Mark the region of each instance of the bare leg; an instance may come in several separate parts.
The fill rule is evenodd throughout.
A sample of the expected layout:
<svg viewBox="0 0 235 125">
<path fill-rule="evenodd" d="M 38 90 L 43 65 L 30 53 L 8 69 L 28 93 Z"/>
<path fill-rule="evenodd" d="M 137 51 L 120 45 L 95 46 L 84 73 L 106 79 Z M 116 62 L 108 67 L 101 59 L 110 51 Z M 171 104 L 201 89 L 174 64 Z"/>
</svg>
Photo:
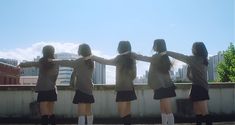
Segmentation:
<svg viewBox="0 0 235 125">
<path fill-rule="evenodd" d="M 86 105 L 86 109 L 87 123 L 88 125 L 92 125 L 93 124 L 93 120 L 92 109 L 92 105 L 88 103 Z"/>
<path fill-rule="evenodd" d="M 205 101 L 201 101 L 193 102 L 193 106 L 195 114 L 198 115 L 203 115 L 203 116 L 208 114 L 208 111 L 207 100 L 203 100 Z"/>
<path fill-rule="evenodd" d="M 51 124 L 52 125 L 56 125 L 56 121 L 54 113 L 54 103 L 52 100 L 50 103 L 49 101 L 47 105 L 48 107 L 48 112 L 49 120 Z"/>
<path fill-rule="evenodd" d="M 165 99 L 161 99 L 160 102 L 160 107 L 162 119 L 162 124 L 164 125 L 168 125 L 166 124 L 170 125 L 174 125 L 174 117 L 172 112 L 171 103 L 171 99 L 169 98 L 163 98 Z"/>
<path fill-rule="evenodd" d="M 167 114 L 172 113 L 171 103 L 171 99 L 169 98 L 163 98 L 165 99 L 161 99 L 160 102 L 160 107 L 161 113 L 163 113 Z"/>
<path fill-rule="evenodd" d="M 48 115 L 53 115 L 54 113 L 54 102 L 49 102 L 47 103 L 48 109 Z"/>
<path fill-rule="evenodd" d="M 131 123 L 131 103 L 129 102 L 118 102 L 118 111 L 123 123 L 125 124 L 123 125 L 130 125 Z"/>
<path fill-rule="evenodd" d="M 87 103 L 86 106 L 86 115 L 88 116 L 92 115 L 92 105 L 89 103 Z"/>
<path fill-rule="evenodd" d="M 85 121 L 86 111 L 86 104 L 84 103 L 80 103 L 77 105 L 78 119 L 78 124 L 81 125 L 85 125 Z"/>
<path fill-rule="evenodd" d="M 131 111 L 131 106 L 130 102 L 118 102 L 118 110 L 120 117 L 123 117 L 129 115 Z"/>
<path fill-rule="evenodd" d="M 208 114 L 207 100 L 203 100 L 205 101 L 201 101 L 193 102 L 193 106 L 195 114 L 196 114 L 197 120 L 197 124 L 199 125 L 204 121 L 210 121 L 210 119 L 205 117 L 209 117 Z"/>
<path fill-rule="evenodd" d="M 41 125 L 48 125 L 49 120 L 48 117 L 48 105 L 47 107 L 48 102 L 44 101 L 45 102 L 40 102 L 39 106 L 40 105 L 41 122 Z"/>
<path fill-rule="evenodd" d="M 40 102 L 39 106 L 40 104 L 40 110 L 41 116 L 46 115 L 50 114 L 49 113 L 48 108 L 48 102 L 44 101 L 45 102 Z"/>
</svg>

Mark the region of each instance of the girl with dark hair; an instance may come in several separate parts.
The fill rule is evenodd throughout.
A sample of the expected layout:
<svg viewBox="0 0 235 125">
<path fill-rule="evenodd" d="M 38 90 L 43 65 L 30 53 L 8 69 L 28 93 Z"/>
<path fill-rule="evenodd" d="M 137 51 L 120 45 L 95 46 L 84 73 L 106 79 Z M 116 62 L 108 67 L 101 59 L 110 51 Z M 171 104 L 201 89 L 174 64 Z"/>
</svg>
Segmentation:
<svg viewBox="0 0 235 125">
<path fill-rule="evenodd" d="M 179 53 L 167 51 L 162 53 L 161 55 L 167 54 L 168 55 L 172 57 L 188 64 L 187 75 L 187 76 L 192 82 L 192 86 L 190 94 L 190 98 L 193 102 L 193 105 L 194 111 L 196 115 L 196 123 L 197 125 L 201 125 L 203 123 L 201 122 L 206 122 L 206 125 L 212 125 L 212 121 L 211 120 L 208 112 L 208 108 L 207 104 L 209 99 L 208 88 L 207 76 L 208 58 L 208 53 L 206 48 L 203 42 L 195 42 L 192 47 L 192 51 L 193 55 L 191 56 L 187 56 Z"/>
<path fill-rule="evenodd" d="M 93 87 L 92 80 L 92 76 L 94 68 L 94 62 L 90 59 L 86 60 L 83 58 L 90 56 L 91 54 L 91 50 L 88 44 L 81 44 L 79 47 L 78 51 L 78 55 L 83 57 L 73 60 L 54 60 L 53 62 L 59 65 L 66 67 L 71 67 L 74 69 L 72 74 L 71 79 L 73 82 L 74 86 L 76 90 L 73 100 L 73 104 L 77 104 L 78 120 L 78 125 L 85 125 L 85 118 L 87 118 L 87 123 L 88 125 L 92 125 L 93 124 L 92 105 L 90 104 L 94 103 L 94 97 L 92 91 Z"/>
<path fill-rule="evenodd" d="M 40 58 L 39 62 L 28 62 L 22 63 L 21 62 L 20 67 L 31 67 L 36 66 L 34 67 L 39 67 L 39 75 L 36 86 L 35 90 L 38 94 L 37 99 L 37 103 L 38 101 L 40 106 L 41 120 L 41 124 L 44 125 L 49 125 L 47 124 L 55 125 L 55 115 L 53 114 L 54 106 L 54 102 L 57 101 L 57 95 L 56 80 L 58 75 L 59 67 L 54 63 L 47 60 L 52 59 L 54 59 L 54 47 L 50 45 L 46 45 L 48 46 L 44 46 L 42 52 L 44 57 Z"/>
<path fill-rule="evenodd" d="M 119 114 L 122 119 L 122 123 L 123 123 L 126 125 L 132 124 L 131 123 L 131 101 L 135 100 L 137 99 L 134 88 L 133 81 L 135 79 L 136 75 L 136 63 L 134 59 L 130 57 L 132 56 L 130 55 L 123 55 L 121 54 L 130 51 L 131 51 L 131 45 L 129 41 L 120 41 L 118 47 L 118 53 L 120 54 L 113 59 L 109 59 L 109 60 L 95 56 L 94 55 L 90 57 L 93 60 L 103 64 L 112 65 L 116 66 L 116 85 L 115 89 L 117 93 L 116 94 L 116 101 L 118 105 L 118 110 Z"/>
<path fill-rule="evenodd" d="M 150 62 L 150 65 L 148 77 L 148 84 L 154 91 L 154 96 L 153 98 L 157 100 L 160 100 L 160 108 L 162 121 L 162 125 L 173 125 L 174 123 L 174 118 L 171 107 L 171 98 L 176 96 L 175 90 L 175 86 L 173 82 L 170 77 L 169 71 L 171 67 L 171 63 L 169 58 L 167 55 L 161 56 L 159 53 L 163 52 L 167 50 L 166 47 L 165 40 L 163 39 L 157 39 L 154 41 L 153 50 L 157 53 L 150 57 L 139 55 L 141 54 L 131 53 L 131 54 L 135 59 L 144 61 L 149 62 Z"/>
</svg>

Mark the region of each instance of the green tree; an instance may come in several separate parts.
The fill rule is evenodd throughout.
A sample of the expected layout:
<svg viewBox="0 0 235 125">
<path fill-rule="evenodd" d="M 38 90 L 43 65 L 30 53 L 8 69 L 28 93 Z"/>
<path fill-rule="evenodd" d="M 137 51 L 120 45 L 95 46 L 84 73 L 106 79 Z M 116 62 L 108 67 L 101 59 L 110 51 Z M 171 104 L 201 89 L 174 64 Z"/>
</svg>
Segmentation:
<svg viewBox="0 0 235 125">
<path fill-rule="evenodd" d="M 218 81 L 223 82 L 235 82 L 235 48 L 233 43 L 230 43 L 230 45 L 227 50 L 223 52 L 224 60 L 220 63 L 218 64 L 217 69 L 218 77 Z"/>
</svg>

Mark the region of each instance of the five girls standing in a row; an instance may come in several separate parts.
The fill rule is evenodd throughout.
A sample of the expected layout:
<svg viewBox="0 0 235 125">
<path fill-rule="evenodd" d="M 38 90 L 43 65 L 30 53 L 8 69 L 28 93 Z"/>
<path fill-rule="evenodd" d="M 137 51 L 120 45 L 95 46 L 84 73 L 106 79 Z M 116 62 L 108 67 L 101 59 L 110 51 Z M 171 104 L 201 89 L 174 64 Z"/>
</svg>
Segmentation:
<svg viewBox="0 0 235 125">
<path fill-rule="evenodd" d="M 154 99 L 160 100 L 160 107 L 162 122 L 163 125 L 174 125 L 174 118 L 171 107 L 171 97 L 176 97 L 175 86 L 169 75 L 169 71 L 171 67 L 171 63 L 168 56 L 178 59 L 188 64 L 188 71 L 187 76 L 192 82 L 192 87 L 190 97 L 193 102 L 194 109 L 196 116 L 196 121 L 197 125 L 201 125 L 205 121 L 207 125 L 211 125 L 212 123 L 208 114 L 207 103 L 209 99 L 207 77 L 206 71 L 208 63 L 207 57 L 208 55 L 205 45 L 201 42 L 197 42 L 193 44 L 192 50 L 193 56 L 186 56 L 178 53 L 167 51 L 165 41 L 162 39 L 158 39 L 154 41 L 153 49 L 157 53 L 150 57 L 144 56 L 131 52 L 131 46 L 129 41 L 120 41 L 118 48 L 119 55 L 112 59 L 106 59 L 92 55 L 90 47 L 86 44 L 82 44 L 79 46 L 78 55 L 83 56 L 76 60 L 64 60 L 58 61 L 54 60 L 54 48 L 51 46 L 45 46 L 43 49 L 43 56 L 39 62 L 32 62 L 20 63 L 21 67 L 39 66 L 39 76 L 36 88 L 38 95 L 37 101 L 40 103 L 41 119 L 42 125 L 46 125 L 49 123 L 55 125 L 55 117 L 53 113 L 53 109 L 54 103 L 57 99 L 56 88 L 55 82 L 58 74 L 58 65 L 71 67 L 74 69 L 72 77 L 75 84 L 76 92 L 73 101 L 73 103 L 78 105 L 78 125 L 85 125 L 85 118 L 87 118 L 87 124 L 91 125 L 93 122 L 93 118 L 91 108 L 91 104 L 94 103 L 94 98 L 92 92 L 92 74 L 94 67 L 93 60 L 104 64 L 116 66 L 116 101 L 118 105 L 118 110 L 122 123 L 127 125 L 131 124 L 131 101 L 136 100 L 137 99 L 134 88 L 133 81 L 136 76 L 136 60 L 140 60 L 150 62 L 150 65 L 148 77 L 148 84 L 154 91 Z"/>
</svg>

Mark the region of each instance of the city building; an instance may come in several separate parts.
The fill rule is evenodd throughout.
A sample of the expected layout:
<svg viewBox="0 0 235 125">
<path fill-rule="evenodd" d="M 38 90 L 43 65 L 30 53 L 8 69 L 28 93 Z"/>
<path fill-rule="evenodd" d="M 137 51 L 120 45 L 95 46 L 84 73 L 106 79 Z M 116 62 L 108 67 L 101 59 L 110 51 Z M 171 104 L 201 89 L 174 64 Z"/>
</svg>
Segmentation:
<svg viewBox="0 0 235 125">
<path fill-rule="evenodd" d="M 57 80 L 57 84 L 69 85 L 71 76 L 73 69 L 74 68 L 68 67 L 64 67 L 60 66 L 59 71 L 58 77 Z M 55 58 L 57 59 L 68 60 L 72 59 L 76 59 L 79 57 L 75 54 L 69 53 L 57 53 L 56 55 L 55 53 Z"/>
<path fill-rule="evenodd" d="M 37 82 L 38 76 L 20 76 L 20 84 L 23 85 L 35 85 Z"/>
<path fill-rule="evenodd" d="M 170 70 L 169 73 L 172 80 L 176 80 L 176 76 L 173 70 Z"/>
<path fill-rule="evenodd" d="M 218 54 L 210 57 L 209 58 L 208 73 L 208 80 L 211 81 L 215 81 L 217 78 L 217 66 L 220 62 L 224 60 L 223 54 L 220 52 Z"/>
<path fill-rule="evenodd" d="M 106 82 L 106 66 L 103 64 L 97 63 L 99 62 L 94 62 L 95 67 L 94 65 L 93 79 L 93 83 L 96 84 L 105 84 Z"/>
<path fill-rule="evenodd" d="M 135 78 L 134 83 L 137 84 L 147 84 L 148 80 L 148 71 L 145 71 L 145 75 L 144 73 L 143 76 L 137 77 Z"/>
<path fill-rule="evenodd" d="M 25 68 L 21 68 L 20 84 L 23 85 L 35 85 L 37 81 L 39 73 L 39 68 L 37 67 L 23 67 Z M 33 60 L 36 62 L 38 62 L 40 58 L 40 56 L 38 56 Z M 25 60 L 22 62 L 26 62 Z"/>
<path fill-rule="evenodd" d="M 38 76 L 39 72 L 39 68 L 37 67 L 25 67 L 21 69 L 21 76 Z M 35 62 L 39 61 L 40 57 L 38 55 L 34 60 Z M 27 62 L 25 60 L 22 62 Z"/>
<path fill-rule="evenodd" d="M 182 81 L 189 81 L 188 77 L 187 76 L 187 71 L 188 65 L 183 65 L 182 70 Z"/>
<path fill-rule="evenodd" d="M 9 65 L 17 66 L 18 62 L 16 59 L 10 59 L 0 58 L 0 62 L 2 62 L 6 64 L 11 64 Z"/>
<path fill-rule="evenodd" d="M 16 85 L 19 84 L 20 72 L 20 68 L 17 67 L 11 64 L 3 63 L 5 62 L 0 62 L 0 84 L 3 85 L 7 85 L 12 84 Z"/>
<path fill-rule="evenodd" d="M 187 76 L 187 68 L 188 66 L 187 65 L 183 65 L 182 68 L 178 68 L 178 72 L 177 70 L 175 74 L 175 79 L 174 80 L 178 82 L 180 81 L 183 82 L 189 82 L 189 80 Z"/>
</svg>

